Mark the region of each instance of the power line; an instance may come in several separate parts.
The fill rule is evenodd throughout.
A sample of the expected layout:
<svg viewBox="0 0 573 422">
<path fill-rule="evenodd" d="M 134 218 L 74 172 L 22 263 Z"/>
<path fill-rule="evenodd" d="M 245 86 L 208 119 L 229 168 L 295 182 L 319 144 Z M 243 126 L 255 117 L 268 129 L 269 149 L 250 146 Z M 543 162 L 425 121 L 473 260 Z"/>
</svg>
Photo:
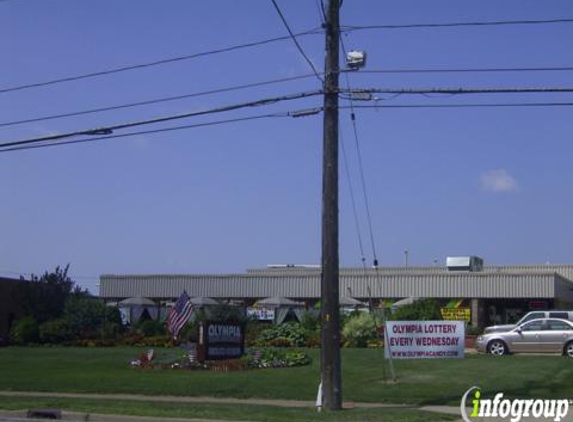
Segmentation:
<svg viewBox="0 0 573 422">
<path fill-rule="evenodd" d="M 365 264 L 365 256 L 361 232 L 360 227 L 358 214 L 352 181 L 349 166 L 345 144 L 345 142 L 343 138 L 342 131 L 339 132 L 340 138 L 340 144 L 343 158 L 343 162 L 350 196 L 353 215 L 354 222 L 357 235 L 358 244 L 362 263 L 364 267 Z"/>
<path fill-rule="evenodd" d="M 279 41 L 290 39 L 292 36 L 282 36 L 243 44 L 220 48 L 214 50 L 197 53 L 164 59 L 156 61 L 127 66 L 119 67 L 107 70 L 66 77 L 52 80 L 28 84 L 12 87 L 0 89 L 0 94 L 16 91 L 74 81 L 134 70 L 199 58 L 217 54 L 229 52 L 263 45 Z M 318 34 L 322 31 L 318 29 L 313 29 L 308 31 L 303 32 L 293 35 L 296 37 Z"/>
<path fill-rule="evenodd" d="M 384 93 L 405 95 L 412 94 L 443 94 L 454 95 L 477 94 L 511 94 L 534 93 L 573 93 L 573 87 L 535 87 L 531 88 L 525 87 L 518 87 L 516 88 L 410 88 L 406 89 L 402 88 L 375 88 L 353 89 L 350 90 L 340 89 L 341 94 L 347 93 L 352 94 L 361 94 Z"/>
<path fill-rule="evenodd" d="M 364 169 L 358 133 L 355 111 L 354 102 L 350 96 L 350 105 L 351 117 L 358 159 L 362 188 L 369 231 L 371 246 L 373 257 L 373 263 L 376 273 L 376 282 L 379 287 L 380 279 L 378 269 L 378 258 L 375 243 L 370 209 L 364 173 Z M 396 379 L 394 367 L 390 352 L 389 366 L 392 379 Z M 348 91 L 351 91 L 349 74 L 345 73 L 346 82 Z M 367 286 L 369 294 L 369 306 L 372 311 L 372 302 L 369 282 Z M 346 51 L 343 38 L 339 37 L 344 56 L 346 56 Z M 364 256 L 363 254 L 362 260 L 364 275 L 366 275 L 366 265 Z M 382 313 L 382 322 L 385 326 L 386 322 L 385 310 L 383 308 Z M 373 313 L 374 323 L 378 330 L 378 323 L 374 314 Z M 387 334 L 386 331 L 384 341 L 388 342 Z"/>
<path fill-rule="evenodd" d="M 216 89 L 205 91 L 155 99 L 112 106 L 103 107 L 74 112 L 31 118 L 8 122 L 0 123 L 0 127 L 3 127 L 28 123 L 71 117 L 121 109 L 148 105 L 202 96 L 227 92 L 262 86 L 308 78 L 315 76 L 312 74 L 276 79 L 254 83 Z"/>
<path fill-rule="evenodd" d="M 241 85 L 216 89 L 212 90 L 144 101 L 72 112 L 19 120 L 0 123 L 0 127 L 4 127 L 22 124 L 77 116 L 134 107 L 149 105 L 195 97 L 244 89 L 303 79 L 315 76 L 312 74 L 297 76 Z M 471 90 L 459 88 L 447 89 L 427 89 L 423 90 L 409 89 L 379 88 L 363 89 L 347 90 L 343 92 L 364 93 L 393 93 L 398 95 L 407 94 L 463 94 L 486 93 L 528 93 L 551 92 L 570 92 L 570 88 L 531 88 L 477 89 Z M 379 71 L 382 72 L 404 72 L 399 70 L 393 71 Z M 573 70 L 573 68 L 561 68 L 561 70 Z M 480 71 L 489 71 L 482 68 Z M 462 70 L 450 70 L 453 71 L 464 71 Z M 445 73 L 449 70 L 443 70 Z"/>
<path fill-rule="evenodd" d="M 293 39 L 299 48 L 300 47 L 296 38 L 302 36 L 318 34 L 323 31 L 319 29 L 314 29 L 295 34 L 288 28 L 289 32 L 289 36 L 277 37 L 203 52 L 164 59 L 156 61 L 127 66 L 119 67 L 102 71 L 94 72 L 46 81 L 5 88 L 0 89 L 0 94 L 10 92 L 73 81 L 101 76 L 182 61 L 222 53 L 258 46 L 288 39 Z M 536 20 L 497 21 L 481 22 L 428 23 L 394 25 L 347 26 L 342 28 L 343 32 L 378 29 L 434 28 L 445 27 L 486 26 L 515 25 L 549 24 L 566 23 L 572 23 L 573 19 L 567 18 L 566 19 Z M 322 80 L 319 76 L 311 62 L 305 54 L 305 57 L 313 69 L 317 77 Z"/>
<path fill-rule="evenodd" d="M 107 135 L 116 130 L 139 126 L 166 122 L 181 119 L 211 114 L 230 111 L 250 107 L 256 107 L 285 101 L 305 98 L 322 94 L 322 90 L 312 91 L 264 99 L 225 106 L 206 110 L 174 115 L 165 116 L 144 120 L 134 122 L 124 123 L 97 128 L 47 136 L 10 142 L 0 144 L 0 147 L 6 147 L 30 144 L 46 141 L 58 140 L 71 137 L 83 135 Z"/>
<path fill-rule="evenodd" d="M 364 173 L 364 169 L 361 150 L 354 107 L 354 103 L 351 96 L 350 101 L 350 114 L 358 160 L 361 183 L 366 212 L 373 258 L 374 262 L 378 261 L 375 245 L 369 202 Z M 349 73 L 344 73 L 348 92 L 353 92 L 350 87 L 350 82 Z M 346 49 L 342 37 L 340 37 L 340 43 L 345 58 L 346 56 Z"/>
<path fill-rule="evenodd" d="M 313 71 L 316 77 L 322 85 L 324 83 L 323 79 L 322 79 L 314 65 L 307 55 L 304 51 L 302 47 L 297 40 L 295 35 L 292 31 L 281 10 L 276 1 L 277 0 L 271 0 L 271 1 L 288 32 L 294 43 L 301 54 L 309 65 Z"/>
<path fill-rule="evenodd" d="M 324 5 L 322 0 L 315 0 L 319 16 L 319 19 L 324 26 L 326 19 Z"/>
<path fill-rule="evenodd" d="M 213 126 L 268 118 L 295 117 L 296 112 L 284 112 L 280 113 L 274 113 L 230 119 L 194 124 L 158 129 L 126 133 L 107 136 L 103 136 L 51 143 L 45 143 L 37 145 L 30 145 L 18 146 L 10 148 L 0 149 L 0 153 L 41 148 L 62 146 L 67 145 L 84 143 L 117 138 L 122 138 L 140 135 L 145 135 L 176 131 L 194 128 Z"/>
<path fill-rule="evenodd" d="M 349 25 L 341 27 L 341 32 L 348 32 L 364 30 L 385 29 L 404 29 L 427 28 L 440 28 L 463 27 L 475 27 L 498 26 L 525 25 L 545 25 L 550 24 L 573 23 L 573 18 L 563 18 L 559 19 L 529 20 L 511 20 L 489 21 L 467 22 L 453 22 L 431 23 L 397 24 L 387 24 L 360 26 L 355 26 Z"/>
<path fill-rule="evenodd" d="M 469 68 L 447 69 L 432 69 L 428 68 L 414 69 L 380 69 L 368 70 L 362 69 L 358 72 L 351 70 L 344 70 L 341 72 L 360 74 L 378 74 L 376 73 L 388 74 L 429 73 L 483 73 L 492 72 L 490 73 L 499 72 L 548 72 L 569 71 L 573 71 L 573 67 L 533 67 L 529 68 Z"/>
<path fill-rule="evenodd" d="M 354 105 L 354 108 L 363 109 L 412 109 L 435 108 L 491 108 L 530 107 L 568 107 L 573 106 L 573 102 L 538 102 L 536 103 L 505 103 L 461 104 L 421 104 L 399 105 Z M 341 106 L 340 109 L 350 109 L 350 106 Z"/>
</svg>

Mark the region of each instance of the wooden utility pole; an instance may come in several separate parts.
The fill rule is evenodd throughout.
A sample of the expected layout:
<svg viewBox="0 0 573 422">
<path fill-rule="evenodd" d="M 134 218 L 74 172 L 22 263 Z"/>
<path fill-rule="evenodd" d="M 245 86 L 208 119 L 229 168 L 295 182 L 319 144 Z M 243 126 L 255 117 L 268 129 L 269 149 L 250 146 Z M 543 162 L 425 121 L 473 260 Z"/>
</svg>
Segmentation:
<svg viewBox="0 0 573 422">
<path fill-rule="evenodd" d="M 325 55 L 323 161 L 322 236 L 321 318 L 321 377 L 323 397 L 323 407 L 328 410 L 340 410 L 342 406 L 339 311 L 339 254 L 338 231 L 339 224 L 338 217 L 338 99 L 339 77 L 339 0 L 329 0 L 325 13 L 326 51 Z"/>
</svg>

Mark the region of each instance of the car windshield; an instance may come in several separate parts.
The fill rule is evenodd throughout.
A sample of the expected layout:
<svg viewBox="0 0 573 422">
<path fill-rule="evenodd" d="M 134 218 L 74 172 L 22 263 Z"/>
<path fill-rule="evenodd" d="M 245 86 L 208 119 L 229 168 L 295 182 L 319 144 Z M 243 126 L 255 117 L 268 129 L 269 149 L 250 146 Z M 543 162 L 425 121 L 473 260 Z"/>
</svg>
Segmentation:
<svg viewBox="0 0 573 422">
<path fill-rule="evenodd" d="M 545 316 L 543 312 L 534 312 L 527 315 L 521 320 L 518 323 L 519 325 L 523 324 L 528 321 L 530 321 L 536 319 L 542 318 Z"/>
</svg>

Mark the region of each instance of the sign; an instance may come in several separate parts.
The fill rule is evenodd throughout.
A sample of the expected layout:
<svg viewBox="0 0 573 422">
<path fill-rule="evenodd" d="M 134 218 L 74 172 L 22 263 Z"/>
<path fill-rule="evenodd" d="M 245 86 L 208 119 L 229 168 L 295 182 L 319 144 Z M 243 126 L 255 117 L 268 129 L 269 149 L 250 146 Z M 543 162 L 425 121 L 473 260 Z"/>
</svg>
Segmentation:
<svg viewBox="0 0 573 422">
<path fill-rule="evenodd" d="M 470 322 L 471 318 L 471 308 L 440 308 L 440 312 L 443 320 L 448 321 L 461 321 Z"/>
<path fill-rule="evenodd" d="M 386 327 L 387 335 L 385 343 L 385 357 L 395 359 L 445 358 L 464 358 L 465 323 L 462 321 L 388 321 Z"/>
<path fill-rule="evenodd" d="M 209 322 L 201 322 L 199 326 L 198 346 L 197 348 L 198 360 L 202 361 L 209 360 L 219 360 L 239 358 L 244 354 L 244 325 L 236 323 L 220 322 Z"/>
<path fill-rule="evenodd" d="M 544 310 L 549 308 L 549 304 L 548 301 L 540 300 L 538 301 L 530 301 L 528 305 L 529 305 L 529 309 L 534 310 Z"/>
<path fill-rule="evenodd" d="M 261 321 L 274 321 L 275 315 L 275 310 L 273 309 L 261 308 L 247 308 L 247 316 L 250 318 L 255 319 Z"/>
</svg>

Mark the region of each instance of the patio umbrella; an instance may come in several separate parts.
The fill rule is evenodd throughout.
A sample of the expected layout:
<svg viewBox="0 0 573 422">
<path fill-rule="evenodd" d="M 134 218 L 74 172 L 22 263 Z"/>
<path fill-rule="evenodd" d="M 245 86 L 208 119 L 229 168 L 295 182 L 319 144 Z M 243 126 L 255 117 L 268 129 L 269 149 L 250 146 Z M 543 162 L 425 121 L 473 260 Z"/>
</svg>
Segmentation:
<svg viewBox="0 0 573 422">
<path fill-rule="evenodd" d="M 346 296 L 339 298 L 339 303 L 340 307 L 365 307 L 366 305 L 362 302 L 358 300 L 351 297 Z"/>
<path fill-rule="evenodd" d="M 256 304 L 257 306 L 270 307 L 281 307 L 298 306 L 302 306 L 301 304 L 290 299 L 284 297 L 280 297 L 272 297 L 260 300 Z"/>
<path fill-rule="evenodd" d="M 143 306 L 156 306 L 155 302 L 147 298 L 141 297 L 133 297 L 121 301 L 117 304 L 122 307 Z"/>
<path fill-rule="evenodd" d="M 205 297 L 194 297 L 190 299 L 191 304 L 196 307 L 209 306 L 217 305 L 220 303 L 215 300 L 211 298 Z"/>
<path fill-rule="evenodd" d="M 158 311 L 157 304 L 151 300 L 147 298 L 141 297 L 134 297 L 123 300 L 118 303 L 118 307 L 121 313 L 125 315 L 124 319 L 130 323 L 135 323 L 139 321 L 144 312 L 147 312 L 150 318 L 155 320 L 158 316 Z M 124 311 L 121 311 L 123 307 Z M 125 309 L 127 307 L 129 311 Z"/>
<path fill-rule="evenodd" d="M 423 298 L 414 297 L 410 297 L 408 298 L 402 299 L 395 302 L 391 305 L 391 311 L 394 312 L 399 308 L 406 305 L 409 305 L 421 300 Z"/>
</svg>

